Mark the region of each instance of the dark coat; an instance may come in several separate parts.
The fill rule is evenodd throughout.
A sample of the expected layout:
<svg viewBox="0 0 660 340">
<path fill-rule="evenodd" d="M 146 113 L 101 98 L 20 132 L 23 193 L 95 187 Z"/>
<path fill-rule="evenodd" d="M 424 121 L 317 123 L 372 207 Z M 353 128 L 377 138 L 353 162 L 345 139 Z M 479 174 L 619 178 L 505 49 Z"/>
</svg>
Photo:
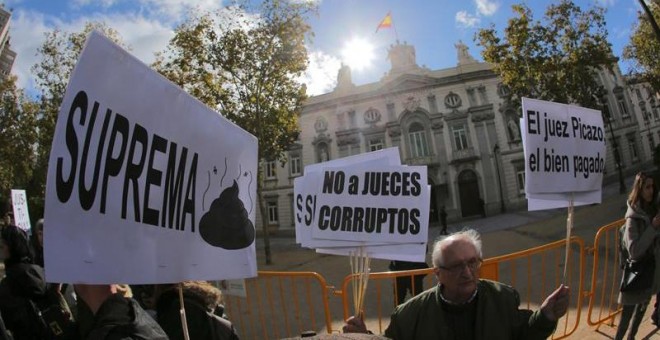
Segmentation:
<svg viewBox="0 0 660 340">
<path fill-rule="evenodd" d="M 476 309 L 475 340 L 528 340 L 545 339 L 553 333 L 557 323 L 547 319 L 540 310 L 533 312 L 529 310 L 519 309 L 520 300 L 517 291 L 511 287 L 497 282 L 486 280 L 480 280 L 478 286 L 478 292 Z M 418 339 L 430 339 L 447 340 L 456 338 L 453 330 L 447 324 L 443 323 L 445 311 L 441 308 L 440 286 L 437 285 L 397 307 L 391 316 L 391 322 L 384 335 L 395 340 Z"/>
<path fill-rule="evenodd" d="M 209 310 L 203 297 L 194 295 L 184 291 L 184 304 L 190 340 L 239 340 L 238 336 L 231 322 L 217 314 L 223 313 Z M 180 304 L 177 290 L 173 289 L 162 294 L 158 299 L 156 307 L 158 322 L 172 340 L 184 340 L 180 314 Z"/>
<path fill-rule="evenodd" d="M 169 339 L 165 333 L 157 323 L 141 308 L 137 302 L 132 299 L 126 298 L 119 294 L 114 294 L 101 305 L 94 317 L 91 329 L 88 334 L 84 335 L 84 339 L 95 340 L 148 340 L 164 340 Z"/>
<path fill-rule="evenodd" d="M 28 263 L 12 263 L 6 269 L 6 276 L 0 283 L 0 310 L 7 329 L 12 332 L 14 339 L 19 340 L 27 339 L 28 340 L 41 338 L 38 328 L 34 326 L 34 318 L 32 310 L 29 307 L 29 300 L 33 300 L 43 298 L 46 294 L 47 286 L 45 282 L 43 269 L 39 266 Z"/>
</svg>

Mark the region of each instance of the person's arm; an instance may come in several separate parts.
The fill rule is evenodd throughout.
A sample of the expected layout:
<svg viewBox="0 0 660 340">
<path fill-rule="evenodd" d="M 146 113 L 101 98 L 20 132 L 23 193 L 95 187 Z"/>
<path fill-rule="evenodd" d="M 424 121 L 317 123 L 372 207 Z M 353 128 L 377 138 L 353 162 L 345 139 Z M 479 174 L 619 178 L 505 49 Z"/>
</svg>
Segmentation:
<svg viewBox="0 0 660 340">
<path fill-rule="evenodd" d="M 546 339 L 551 336 L 555 329 L 559 319 L 566 314 L 570 300 L 570 289 L 564 285 L 560 285 L 556 290 L 547 297 L 539 309 L 530 315 L 528 310 L 520 310 L 520 313 L 527 319 L 523 321 L 523 330 L 519 339 L 531 340 L 534 339 Z"/>
<path fill-rule="evenodd" d="M 653 244 L 655 239 L 656 231 L 654 225 L 657 218 L 654 218 L 654 224 L 648 226 L 642 231 L 644 220 L 639 219 L 627 218 L 624 233 L 623 232 L 624 243 L 631 259 L 638 260 L 642 258 Z"/>
</svg>

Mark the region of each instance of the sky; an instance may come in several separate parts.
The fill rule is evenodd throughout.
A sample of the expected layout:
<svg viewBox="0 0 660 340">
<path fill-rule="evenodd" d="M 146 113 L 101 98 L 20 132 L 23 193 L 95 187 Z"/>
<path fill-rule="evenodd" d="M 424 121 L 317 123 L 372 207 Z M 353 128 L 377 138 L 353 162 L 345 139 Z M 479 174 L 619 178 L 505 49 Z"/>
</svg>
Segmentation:
<svg viewBox="0 0 660 340">
<path fill-rule="evenodd" d="M 343 61 L 351 66 L 354 84 L 359 85 L 379 81 L 390 67 L 387 57 L 387 48 L 398 40 L 412 45 L 416 48 L 417 63 L 434 70 L 456 66 L 457 54 L 454 46 L 459 40 L 466 44 L 474 57 L 481 61 L 480 49 L 473 40 L 478 29 L 494 25 L 500 34 L 513 13 L 510 6 L 525 0 L 290 0 L 295 1 L 317 1 L 319 9 L 310 19 L 314 37 L 309 40 L 310 65 L 303 79 L 311 96 L 331 91 L 335 87 L 337 71 Z M 10 26 L 11 46 L 18 53 L 12 72 L 19 78 L 19 85 L 32 95 L 36 94 L 30 68 L 38 62 L 37 49 L 44 40 L 44 34 L 55 29 L 73 32 L 80 31 L 87 21 L 102 21 L 117 30 L 134 55 L 147 64 L 151 64 L 155 58 L 154 53 L 164 50 L 176 27 L 190 10 L 200 11 L 221 9 L 226 3 L 215 0 L 4 0 L 4 7 L 13 10 Z M 641 8 L 636 0 L 574 0 L 582 8 L 598 5 L 606 8 L 606 19 L 609 36 L 615 55 L 620 57 L 624 46 L 628 43 L 633 25 L 637 20 L 637 13 Z M 545 8 L 556 1 L 544 0 L 526 0 L 536 19 L 541 19 Z M 392 16 L 393 27 L 375 30 L 388 13 Z M 622 60 L 620 65 L 624 72 L 629 68 Z"/>
</svg>

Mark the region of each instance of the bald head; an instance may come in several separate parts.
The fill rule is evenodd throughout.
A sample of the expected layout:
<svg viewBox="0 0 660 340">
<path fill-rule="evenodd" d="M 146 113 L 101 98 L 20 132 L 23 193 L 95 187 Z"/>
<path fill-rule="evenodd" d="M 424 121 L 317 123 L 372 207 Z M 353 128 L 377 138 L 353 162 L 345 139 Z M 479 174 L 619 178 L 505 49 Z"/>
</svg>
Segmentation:
<svg viewBox="0 0 660 340">
<path fill-rule="evenodd" d="M 472 245 L 475 249 L 480 258 L 483 257 L 482 252 L 482 244 L 479 233 L 473 229 L 467 229 L 462 231 L 452 234 L 437 241 L 434 245 L 432 255 L 432 260 L 433 266 L 437 268 L 444 265 L 444 261 L 443 256 L 446 249 L 458 244 L 462 244 L 467 243 Z"/>
</svg>

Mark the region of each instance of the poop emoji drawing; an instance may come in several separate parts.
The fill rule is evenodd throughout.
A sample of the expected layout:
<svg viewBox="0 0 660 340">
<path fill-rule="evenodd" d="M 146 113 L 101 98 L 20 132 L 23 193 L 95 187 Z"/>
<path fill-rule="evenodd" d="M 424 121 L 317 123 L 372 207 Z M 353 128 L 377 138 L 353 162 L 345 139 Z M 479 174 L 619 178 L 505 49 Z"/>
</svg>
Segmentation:
<svg viewBox="0 0 660 340">
<path fill-rule="evenodd" d="M 200 233 L 205 242 L 213 246 L 229 250 L 233 250 L 245 248 L 252 244 L 255 238 L 255 230 L 243 203 L 238 197 L 239 188 L 235 179 L 233 185 L 225 189 L 217 199 L 213 200 L 208 211 L 202 217 L 199 224 Z"/>
</svg>

